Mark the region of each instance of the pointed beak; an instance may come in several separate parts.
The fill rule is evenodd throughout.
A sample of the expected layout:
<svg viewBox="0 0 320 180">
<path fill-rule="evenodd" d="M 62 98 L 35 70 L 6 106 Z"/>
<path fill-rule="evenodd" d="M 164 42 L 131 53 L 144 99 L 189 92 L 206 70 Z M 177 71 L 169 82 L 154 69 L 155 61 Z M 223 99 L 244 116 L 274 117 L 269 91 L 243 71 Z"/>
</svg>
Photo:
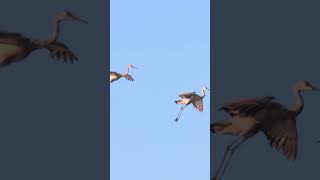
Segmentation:
<svg viewBox="0 0 320 180">
<path fill-rule="evenodd" d="M 88 22 L 84 20 L 77 16 L 72 16 L 73 20 L 75 20 L 83 23 L 88 24 Z"/>
<path fill-rule="evenodd" d="M 134 66 L 130 66 L 133 67 L 131 68 L 138 69 L 138 68 Z"/>
</svg>

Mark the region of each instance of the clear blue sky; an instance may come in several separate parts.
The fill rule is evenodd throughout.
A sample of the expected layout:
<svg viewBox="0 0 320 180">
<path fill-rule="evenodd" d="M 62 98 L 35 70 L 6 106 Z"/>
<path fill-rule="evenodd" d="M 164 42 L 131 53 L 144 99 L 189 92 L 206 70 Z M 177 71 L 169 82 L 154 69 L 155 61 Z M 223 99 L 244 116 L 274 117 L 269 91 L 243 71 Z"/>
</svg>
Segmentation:
<svg viewBox="0 0 320 180">
<path fill-rule="evenodd" d="M 127 0 L 111 0 L 111 71 L 125 72 L 127 64 L 131 63 L 138 67 L 138 70 L 132 70 L 131 74 L 137 81 L 130 82 L 123 79 L 111 84 L 111 145 L 111 180 L 133 179 L 146 180 L 184 180 L 209 179 L 210 165 L 210 136 L 209 132 L 210 110 L 210 93 L 204 100 L 205 108 L 203 113 L 198 112 L 191 106 L 187 107 L 177 125 L 174 120 L 179 110 L 180 106 L 173 103 L 181 92 L 195 91 L 199 93 L 200 89 L 204 85 L 210 87 L 210 21 L 209 0 L 192 1 L 188 0 L 139 0 L 135 1 Z"/>
</svg>

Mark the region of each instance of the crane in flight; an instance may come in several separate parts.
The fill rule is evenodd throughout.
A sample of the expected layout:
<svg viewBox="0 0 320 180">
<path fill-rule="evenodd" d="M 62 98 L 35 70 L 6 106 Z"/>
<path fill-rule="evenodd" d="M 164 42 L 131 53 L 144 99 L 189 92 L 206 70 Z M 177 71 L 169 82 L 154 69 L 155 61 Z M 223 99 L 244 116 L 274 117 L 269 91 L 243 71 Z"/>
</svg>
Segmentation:
<svg viewBox="0 0 320 180">
<path fill-rule="evenodd" d="M 111 70 L 110 75 L 110 85 L 113 82 L 118 80 L 123 77 L 127 80 L 130 81 L 134 81 L 134 80 L 130 74 L 129 76 L 129 72 L 130 68 L 138 69 L 136 67 L 131 64 L 130 63 L 127 67 L 127 71 L 125 73 L 121 73 L 113 72 Z"/>
<path fill-rule="evenodd" d="M 74 60 L 78 60 L 72 51 L 64 44 L 60 42 L 56 42 L 60 34 L 60 23 L 67 20 L 74 21 L 79 21 L 87 24 L 87 22 L 78 17 L 74 15 L 70 12 L 65 10 L 58 13 L 55 15 L 53 23 L 53 33 L 49 37 L 45 38 L 37 38 L 25 37 L 19 33 L 11 32 L 0 32 L 0 68 L 7 66 L 15 62 L 23 61 L 32 51 L 44 48 L 48 50 L 52 58 L 56 57 L 58 60 L 62 57 L 65 61 L 70 60 L 72 64 Z"/>
<path fill-rule="evenodd" d="M 196 94 L 196 92 L 193 92 L 183 93 L 178 96 L 182 99 L 180 99 L 175 101 L 176 104 L 180 104 L 182 105 L 177 116 L 175 120 L 175 122 L 178 122 L 181 115 L 183 111 L 188 105 L 193 104 L 194 108 L 196 108 L 199 112 L 203 112 L 203 99 L 205 96 L 205 92 L 210 90 L 206 87 L 202 87 L 201 90 L 201 95 Z"/>
<path fill-rule="evenodd" d="M 271 146 L 281 153 L 289 160 L 295 160 L 297 155 L 298 147 L 298 134 L 296 126 L 296 117 L 303 111 L 304 103 L 301 93 L 307 91 L 319 91 L 319 89 L 312 85 L 309 81 L 301 80 L 295 85 L 293 91 L 296 102 L 292 107 L 288 108 L 281 104 L 273 101 L 276 99 L 272 96 L 259 97 L 251 99 L 248 99 L 226 103 L 221 109 L 228 113 L 231 117 L 224 121 L 212 123 L 210 126 L 210 131 L 217 134 L 237 136 L 235 140 L 227 146 L 220 164 L 213 180 L 221 180 L 230 161 L 234 153 L 241 144 L 261 131 L 264 133 Z"/>
</svg>

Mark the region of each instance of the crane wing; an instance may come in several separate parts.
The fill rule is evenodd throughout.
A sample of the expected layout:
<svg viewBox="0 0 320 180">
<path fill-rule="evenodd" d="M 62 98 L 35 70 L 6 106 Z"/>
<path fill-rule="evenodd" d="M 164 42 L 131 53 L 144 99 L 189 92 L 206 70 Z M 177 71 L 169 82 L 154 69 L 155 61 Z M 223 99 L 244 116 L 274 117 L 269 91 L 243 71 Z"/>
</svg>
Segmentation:
<svg viewBox="0 0 320 180">
<path fill-rule="evenodd" d="M 194 100 L 192 102 L 193 105 L 198 111 L 203 112 L 203 101 L 201 97 L 199 96 L 194 96 Z"/>
<path fill-rule="evenodd" d="M 10 38 L 15 37 L 13 38 L 20 37 L 24 37 L 19 33 L 12 32 L 0 31 L 0 38 Z"/>
<path fill-rule="evenodd" d="M 1 32 L 0 33 L 0 43 L 2 43 L 14 45 L 18 45 L 20 46 L 24 44 L 25 43 L 30 43 L 30 39 L 25 37 L 18 33 L 12 32 L 7 32 L 3 31 Z"/>
<path fill-rule="evenodd" d="M 110 75 L 115 75 L 120 73 L 110 71 Z"/>
<path fill-rule="evenodd" d="M 224 105 L 219 109 L 222 110 L 223 110 L 230 114 L 232 116 L 238 115 L 241 116 L 248 116 L 253 115 L 262 109 L 273 100 L 276 98 L 272 96 L 263 96 L 265 97 L 260 97 L 249 99 L 242 100 L 238 101 L 229 102 Z"/>
<path fill-rule="evenodd" d="M 296 125 L 295 115 L 280 104 L 276 103 L 270 103 L 265 110 L 261 111 L 256 117 L 256 119 L 259 123 L 259 125 L 269 141 L 271 146 L 275 148 L 275 149 L 283 154 L 289 160 L 295 160 L 297 155 L 298 147 L 298 133 Z"/>
<path fill-rule="evenodd" d="M 127 74 L 123 76 L 125 77 L 125 79 L 129 81 L 134 81 L 134 79 L 132 78 L 133 77 Z"/>
<path fill-rule="evenodd" d="M 64 44 L 60 42 L 56 42 L 52 44 L 51 44 L 45 47 L 49 50 L 51 58 L 57 58 L 55 59 L 60 60 L 61 56 L 63 58 L 64 62 L 67 62 L 68 60 L 73 64 L 74 61 L 78 61 L 78 59 L 72 51 Z"/>
<path fill-rule="evenodd" d="M 183 93 L 179 95 L 179 97 L 184 98 L 189 98 L 197 94 L 195 93 L 197 92 L 189 92 L 187 93 Z"/>
</svg>

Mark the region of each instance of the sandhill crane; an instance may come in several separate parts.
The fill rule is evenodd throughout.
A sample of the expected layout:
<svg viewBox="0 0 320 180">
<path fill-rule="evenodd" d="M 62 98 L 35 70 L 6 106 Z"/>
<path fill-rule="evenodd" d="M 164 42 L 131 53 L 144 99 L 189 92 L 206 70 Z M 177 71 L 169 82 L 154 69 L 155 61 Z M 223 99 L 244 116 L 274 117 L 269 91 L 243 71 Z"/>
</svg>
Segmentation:
<svg viewBox="0 0 320 180">
<path fill-rule="evenodd" d="M 127 71 L 126 72 L 121 74 L 121 73 L 114 72 L 110 72 L 110 83 L 111 83 L 118 80 L 123 77 L 127 80 L 130 81 L 134 81 L 134 79 L 128 74 L 130 69 L 130 68 L 134 68 L 137 69 L 136 67 L 131 64 L 129 64 L 127 68 Z"/>
<path fill-rule="evenodd" d="M 192 103 L 194 107 L 195 108 L 200 112 L 204 111 L 203 110 L 203 99 L 205 96 L 205 92 L 209 90 L 207 87 L 202 87 L 201 90 L 201 95 L 196 94 L 196 92 L 183 93 L 178 96 L 182 98 L 180 100 L 176 100 L 175 103 L 178 104 L 182 104 L 183 106 L 181 107 L 179 112 L 175 120 L 177 123 L 181 115 L 183 110 L 189 105 Z"/>
<path fill-rule="evenodd" d="M 296 118 L 302 111 L 304 106 L 304 102 L 300 92 L 307 91 L 320 91 L 308 81 L 299 81 L 294 87 L 294 95 L 297 102 L 290 109 L 274 101 L 275 97 L 271 96 L 262 97 L 227 103 L 220 109 L 230 114 L 231 118 L 221 122 L 216 122 L 210 125 L 211 132 L 226 135 L 238 136 L 232 143 L 228 145 L 224 153 L 222 161 L 218 168 L 216 175 L 213 179 L 216 180 L 220 173 L 220 178 L 221 180 L 232 156 L 238 147 L 249 138 L 261 131 L 264 133 L 269 141 L 270 145 L 280 152 L 289 160 L 295 160 L 297 155 L 298 145 L 298 135 L 296 125 Z"/>
<path fill-rule="evenodd" d="M 12 32 L 0 32 L 0 67 L 6 66 L 12 63 L 20 61 L 24 59 L 33 51 L 38 49 L 45 48 L 49 51 L 52 58 L 57 57 L 58 61 L 62 57 L 66 61 L 69 59 L 73 64 L 73 60 L 78 60 L 75 56 L 66 45 L 62 43 L 57 41 L 60 31 L 60 22 L 67 20 L 73 20 L 82 22 L 87 24 L 87 22 L 74 15 L 68 11 L 62 11 L 57 13 L 54 19 L 53 24 L 54 27 L 52 35 L 47 38 L 31 38 L 25 37 L 18 33 Z"/>
</svg>

